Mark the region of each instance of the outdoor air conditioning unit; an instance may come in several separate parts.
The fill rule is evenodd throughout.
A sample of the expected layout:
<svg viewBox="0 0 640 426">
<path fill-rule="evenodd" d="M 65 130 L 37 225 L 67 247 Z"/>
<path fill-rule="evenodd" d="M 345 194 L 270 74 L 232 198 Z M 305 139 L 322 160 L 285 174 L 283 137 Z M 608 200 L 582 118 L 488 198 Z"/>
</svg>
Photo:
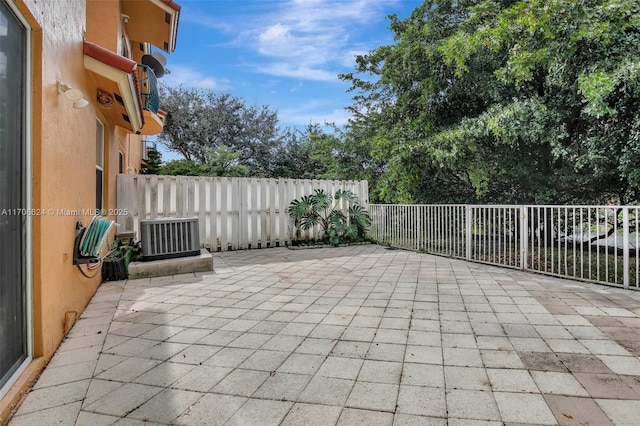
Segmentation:
<svg viewBox="0 0 640 426">
<path fill-rule="evenodd" d="M 140 220 L 140 228 L 141 244 L 143 260 L 152 260 L 172 258 L 200 255 L 199 228 L 198 218 L 158 218 L 160 219 Z"/>
</svg>

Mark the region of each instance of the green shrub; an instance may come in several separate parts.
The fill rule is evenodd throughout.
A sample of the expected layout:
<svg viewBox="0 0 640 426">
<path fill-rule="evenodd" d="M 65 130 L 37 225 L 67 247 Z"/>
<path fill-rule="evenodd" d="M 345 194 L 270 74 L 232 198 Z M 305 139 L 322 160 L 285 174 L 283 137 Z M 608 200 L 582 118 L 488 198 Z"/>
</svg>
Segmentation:
<svg viewBox="0 0 640 426">
<path fill-rule="evenodd" d="M 338 190 L 333 197 L 322 189 L 316 189 L 313 194 L 304 196 L 291 202 L 288 209 L 289 216 L 293 219 L 295 230 L 294 240 L 299 242 L 301 238 L 301 232 L 308 230 L 316 226 L 320 226 L 321 232 L 321 240 L 326 243 L 336 245 L 361 241 L 365 240 L 367 227 L 371 225 L 371 217 L 365 208 L 361 206 L 358 197 L 351 191 Z M 342 201 L 344 209 L 339 208 Z"/>
</svg>

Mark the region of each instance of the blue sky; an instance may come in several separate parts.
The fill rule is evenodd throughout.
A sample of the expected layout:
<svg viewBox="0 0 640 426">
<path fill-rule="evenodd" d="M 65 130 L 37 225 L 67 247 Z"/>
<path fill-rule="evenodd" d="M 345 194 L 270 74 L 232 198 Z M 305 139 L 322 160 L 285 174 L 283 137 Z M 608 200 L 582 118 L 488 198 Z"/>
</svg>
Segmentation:
<svg viewBox="0 0 640 426">
<path fill-rule="evenodd" d="M 176 51 L 167 57 L 167 66 L 172 72 L 162 79 L 165 84 L 209 89 L 243 98 L 247 104 L 267 105 L 277 110 L 281 126 L 301 127 L 311 122 L 345 124 L 349 116 L 344 107 L 350 105 L 352 94 L 346 92 L 349 85 L 339 80 L 337 74 L 354 71 L 354 56 L 393 42 L 387 15 L 395 13 L 402 18 L 407 17 L 422 1 L 413 0 L 176 0 L 182 7 Z"/>
</svg>

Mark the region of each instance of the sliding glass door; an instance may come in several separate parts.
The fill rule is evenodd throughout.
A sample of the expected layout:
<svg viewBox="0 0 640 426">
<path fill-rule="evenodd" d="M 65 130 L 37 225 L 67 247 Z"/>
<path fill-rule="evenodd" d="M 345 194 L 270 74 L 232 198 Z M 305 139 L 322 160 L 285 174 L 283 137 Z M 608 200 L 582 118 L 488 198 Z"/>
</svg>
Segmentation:
<svg viewBox="0 0 640 426">
<path fill-rule="evenodd" d="M 28 35 L 27 30 L 5 1 L 0 0 L 0 391 L 28 357 L 27 309 L 26 234 L 28 216 L 26 198 L 26 163 L 25 159 L 27 135 L 27 69 Z"/>
</svg>

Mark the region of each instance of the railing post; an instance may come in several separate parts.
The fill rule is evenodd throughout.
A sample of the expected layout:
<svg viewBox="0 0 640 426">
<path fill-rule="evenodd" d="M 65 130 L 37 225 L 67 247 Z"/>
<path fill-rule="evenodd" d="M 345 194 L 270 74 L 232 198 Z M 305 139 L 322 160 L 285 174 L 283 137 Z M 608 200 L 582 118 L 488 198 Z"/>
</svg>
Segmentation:
<svg viewBox="0 0 640 426">
<path fill-rule="evenodd" d="M 528 213 L 526 206 L 520 206 L 520 238 L 520 267 L 524 270 L 528 268 L 527 258 L 528 256 L 527 250 L 528 248 Z"/>
<path fill-rule="evenodd" d="M 629 247 L 630 243 L 629 222 L 629 207 L 622 207 L 623 218 L 622 222 L 623 230 L 623 284 L 625 289 L 629 289 L 630 275 L 629 271 L 630 263 L 630 251 Z"/>
<path fill-rule="evenodd" d="M 422 219 L 421 210 L 419 206 L 413 206 L 414 212 L 414 217 L 417 223 L 416 224 L 416 228 L 417 236 L 415 245 L 416 249 L 414 250 L 419 251 L 421 247 L 420 245 L 421 241 L 421 235 L 422 229 L 421 225 L 422 223 Z"/>
<path fill-rule="evenodd" d="M 471 207 L 468 203 L 465 207 L 465 239 L 466 259 L 471 261 L 472 228 Z"/>
</svg>

